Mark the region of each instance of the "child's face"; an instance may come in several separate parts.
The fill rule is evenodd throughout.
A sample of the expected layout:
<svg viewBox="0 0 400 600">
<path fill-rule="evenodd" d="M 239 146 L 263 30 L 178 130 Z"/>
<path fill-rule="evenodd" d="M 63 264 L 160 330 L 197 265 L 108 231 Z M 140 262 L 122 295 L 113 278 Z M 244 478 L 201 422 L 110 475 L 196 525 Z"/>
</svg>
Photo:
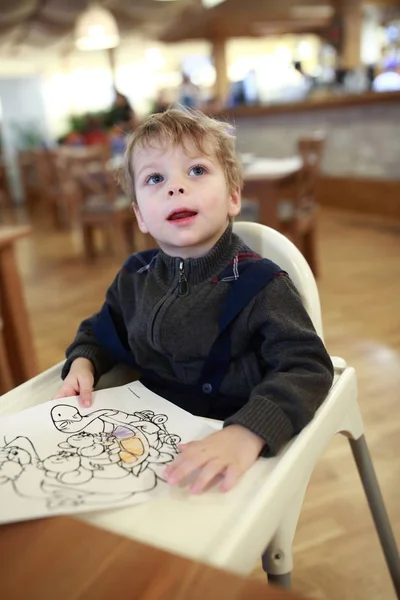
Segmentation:
<svg viewBox="0 0 400 600">
<path fill-rule="evenodd" d="M 140 229 L 144 233 L 150 233 L 167 254 L 184 258 L 202 256 L 218 241 L 225 230 L 231 217 L 235 217 L 240 211 L 240 190 L 229 193 L 223 170 L 214 154 L 201 155 L 193 143 L 188 141 L 185 148 L 181 146 L 169 146 L 155 143 L 154 147 L 136 148 L 133 153 L 133 163 L 137 204 L 134 208 Z"/>
</svg>

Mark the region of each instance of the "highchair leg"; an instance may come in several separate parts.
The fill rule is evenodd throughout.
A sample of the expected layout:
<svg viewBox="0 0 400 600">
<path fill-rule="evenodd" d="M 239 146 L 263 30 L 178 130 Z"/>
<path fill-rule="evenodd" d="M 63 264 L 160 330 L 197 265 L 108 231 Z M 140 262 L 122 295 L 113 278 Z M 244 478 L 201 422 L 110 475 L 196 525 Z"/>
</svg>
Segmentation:
<svg viewBox="0 0 400 600">
<path fill-rule="evenodd" d="M 284 520 L 280 524 L 276 532 L 262 556 L 262 563 L 263 569 L 267 574 L 269 583 L 276 584 L 287 589 L 291 589 L 291 572 L 293 567 L 292 546 L 301 508 L 307 487 L 308 481 L 308 477 L 293 499 L 289 510 L 288 510 Z"/>
<path fill-rule="evenodd" d="M 268 577 L 268 582 L 273 585 L 277 585 L 285 589 L 291 589 L 291 574 L 290 572 L 285 574 L 279 575 L 275 575 L 269 574 Z"/>
<path fill-rule="evenodd" d="M 293 567 L 292 552 L 292 543 L 293 537 L 291 534 L 291 528 L 285 521 L 280 527 L 272 539 L 262 556 L 262 563 L 263 569 L 267 575 L 269 584 L 275 584 L 287 589 L 291 589 L 291 572 Z"/>
<path fill-rule="evenodd" d="M 400 600 L 400 558 L 393 533 L 383 499 L 365 437 L 366 436 L 362 435 L 357 439 L 348 438 L 367 499 L 388 567 L 396 593 L 398 599 Z"/>
</svg>

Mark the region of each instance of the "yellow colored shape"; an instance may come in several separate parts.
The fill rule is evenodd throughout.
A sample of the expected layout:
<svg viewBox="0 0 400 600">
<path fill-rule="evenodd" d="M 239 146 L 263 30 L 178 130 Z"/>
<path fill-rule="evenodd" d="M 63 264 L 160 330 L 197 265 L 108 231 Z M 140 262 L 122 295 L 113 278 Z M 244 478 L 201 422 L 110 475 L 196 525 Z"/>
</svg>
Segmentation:
<svg viewBox="0 0 400 600">
<path fill-rule="evenodd" d="M 121 451 L 119 454 L 121 461 L 130 464 L 128 463 L 133 463 L 137 461 L 138 459 L 136 456 L 130 453 L 125 451 Z"/>
<path fill-rule="evenodd" d="M 128 452 L 132 454 L 137 456 L 141 456 L 144 454 L 145 450 L 143 444 L 140 439 L 136 437 L 132 437 L 125 440 L 121 440 L 120 443 L 121 447 Z"/>
</svg>

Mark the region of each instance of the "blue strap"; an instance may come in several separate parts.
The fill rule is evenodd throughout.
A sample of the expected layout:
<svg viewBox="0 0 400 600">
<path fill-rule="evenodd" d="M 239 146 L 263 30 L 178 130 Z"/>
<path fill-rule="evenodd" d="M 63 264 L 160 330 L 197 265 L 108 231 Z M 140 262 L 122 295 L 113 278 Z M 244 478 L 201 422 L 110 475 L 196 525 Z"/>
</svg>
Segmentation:
<svg viewBox="0 0 400 600">
<path fill-rule="evenodd" d="M 266 259 L 248 263 L 240 273 L 240 275 L 231 286 L 220 321 L 219 327 L 221 332 L 227 328 L 230 324 L 260 291 L 277 275 L 283 271 L 276 264 Z"/>
<path fill-rule="evenodd" d="M 97 316 L 92 323 L 93 331 L 96 338 L 101 345 L 106 348 L 117 361 L 131 365 L 136 366 L 135 361 L 129 347 L 127 336 L 121 340 L 121 331 L 119 334 L 116 328 L 108 304 L 105 302 Z M 130 256 L 124 263 L 123 267 L 126 271 L 138 273 L 142 269 L 143 275 L 147 275 L 149 267 L 152 261 L 159 252 L 158 248 L 137 253 Z"/>
<path fill-rule="evenodd" d="M 241 271 L 239 278 L 231 285 L 221 317 L 219 326 L 220 332 L 212 347 L 203 369 L 199 383 L 203 386 L 210 383 L 213 393 L 217 393 L 222 382 L 228 371 L 231 360 L 230 326 L 234 320 L 249 303 L 274 277 L 283 272 L 276 264 L 266 259 L 247 264 Z"/>
</svg>

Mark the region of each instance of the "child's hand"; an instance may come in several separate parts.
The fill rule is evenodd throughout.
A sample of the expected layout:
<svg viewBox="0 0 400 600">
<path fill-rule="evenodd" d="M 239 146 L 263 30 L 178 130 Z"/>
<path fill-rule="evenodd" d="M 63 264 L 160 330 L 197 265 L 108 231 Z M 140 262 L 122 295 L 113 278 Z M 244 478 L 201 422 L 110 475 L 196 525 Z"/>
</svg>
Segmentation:
<svg viewBox="0 0 400 600">
<path fill-rule="evenodd" d="M 167 482 L 172 485 L 178 484 L 195 471 L 199 471 L 190 488 L 191 493 L 201 493 L 214 478 L 221 476 L 220 491 L 229 491 L 236 483 L 238 478 L 251 467 L 258 457 L 265 443 L 260 437 L 240 425 L 230 425 L 222 430 L 214 433 L 202 440 L 180 445 L 178 447 L 181 453 L 164 471 Z"/>
<path fill-rule="evenodd" d="M 94 380 L 94 368 L 92 362 L 85 358 L 78 358 L 73 361 L 69 372 L 63 383 L 62 387 L 55 396 L 54 399 L 78 395 L 80 396 L 79 400 L 81 405 L 84 407 L 90 407 L 92 404 L 92 395 Z"/>
</svg>

